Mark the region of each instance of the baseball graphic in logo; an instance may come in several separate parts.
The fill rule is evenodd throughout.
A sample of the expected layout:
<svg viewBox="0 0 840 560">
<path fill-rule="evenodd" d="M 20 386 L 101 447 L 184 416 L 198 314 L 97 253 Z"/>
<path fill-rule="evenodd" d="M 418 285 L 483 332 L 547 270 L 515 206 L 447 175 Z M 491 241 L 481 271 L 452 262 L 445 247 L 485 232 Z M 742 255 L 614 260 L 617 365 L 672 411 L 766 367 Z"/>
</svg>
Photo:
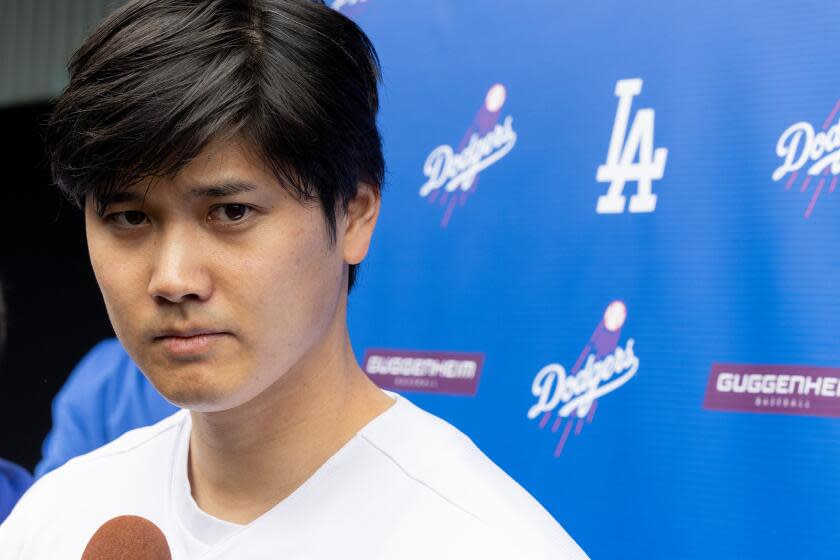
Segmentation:
<svg viewBox="0 0 840 560">
<path fill-rule="evenodd" d="M 581 435 L 584 425 L 592 422 L 600 399 L 617 390 L 634 377 L 639 368 L 640 362 L 635 349 L 635 339 L 628 338 L 623 347 L 618 344 L 627 318 L 627 308 L 624 302 L 616 300 L 607 306 L 600 322 L 569 372 L 560 363 L 550 363 L 539 370 L 533 380 L 531 390 L 532 394 L 537 400 L 526 413 L 529 419 L 539 419 L 538 425 L 541 430 L 549 426 L 552 433 L 560 433 L 554 452 L 555 458 L 561 455 L 572 433 L 576 436 Z"/>
<path fill-rule="evenodd" d="M 500 120 L 501 113 L 508 98 L 507 88 L 498 82 L 489 88 L 479 109 L 459 144 L 455 147 L 445 144 L 436 147 L 427 157 L 422 170 L 427 179 L 419 190 L 419 196 L 426 199 L 429 204 L 440 206 L 444 208 L 440 226 L 445 229 L 448 225 L 456 208 L 464 206 L 470 196 L 476 193 L 480 173 L 506 156 L 516 144 L 517 135 L 513 128 L 513 118 L 509 115 Z"/>
</svg>

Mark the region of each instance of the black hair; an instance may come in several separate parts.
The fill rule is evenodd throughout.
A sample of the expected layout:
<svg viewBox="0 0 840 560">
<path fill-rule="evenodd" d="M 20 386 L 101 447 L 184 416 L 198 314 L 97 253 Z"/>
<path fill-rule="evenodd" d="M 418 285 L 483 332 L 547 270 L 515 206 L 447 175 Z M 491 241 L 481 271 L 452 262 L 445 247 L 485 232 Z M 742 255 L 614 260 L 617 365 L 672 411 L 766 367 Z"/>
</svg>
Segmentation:
<svg viewBox="0 0 840 560">
<path fill-rule="evenodd" d="M 380 190 L 384 175 L 384 159 L 376 121 L 380 68 L 377 55 L 368 37 L 353 21 L 318 0 L 131 0 L 106 18 L 74 54 L 68 66 L 71 81 L 56 101 L 44 135 L 52 176 L 58 187 L 79 207 L 91 195 L 101 211 L 115 193 L 149 177 L 175 175 L 212 141 L 240 134 L 257 150 L 279 181 L 299 202 L 320 202 L 332 242 L 336 239 L 336 212 L 345 211 L 361 180 Z M 348 291 L 355 283 L 356 265 L 350 266 Z"/>
</svg>

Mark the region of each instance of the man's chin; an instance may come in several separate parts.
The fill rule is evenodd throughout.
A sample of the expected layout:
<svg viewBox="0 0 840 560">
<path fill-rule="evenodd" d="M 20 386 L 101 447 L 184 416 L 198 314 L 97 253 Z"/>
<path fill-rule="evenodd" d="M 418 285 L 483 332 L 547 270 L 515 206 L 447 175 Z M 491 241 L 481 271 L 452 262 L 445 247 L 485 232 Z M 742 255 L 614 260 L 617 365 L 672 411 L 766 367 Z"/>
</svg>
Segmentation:
<svg viewBox="0 0 840 560">
<path fill-rule="evenodd" d="M 235 407 L 234 399 L 232 399 L 230 393 L 219 391 L 213 391 L 206 387 L 194 388 L 185 388 L 181 388 L 173 389 L 165 388 L 159 391 L 164 398 L 176 406 L 196 412 L 221 412 Z"/>
<path fill-rule="evenodd" d="M 182 364 L 182 367 L 166 368 L 161 371 L 154 371 L 147 375 L 148 379 L 159 393 L 168 401 L 176 406 L 194 411 L 209 412 L 226 410 L 236 406 L 237 387 L 229 381 L 237 378 L 233 372 L 219 372 L 205 366 Z"/>
</svg>

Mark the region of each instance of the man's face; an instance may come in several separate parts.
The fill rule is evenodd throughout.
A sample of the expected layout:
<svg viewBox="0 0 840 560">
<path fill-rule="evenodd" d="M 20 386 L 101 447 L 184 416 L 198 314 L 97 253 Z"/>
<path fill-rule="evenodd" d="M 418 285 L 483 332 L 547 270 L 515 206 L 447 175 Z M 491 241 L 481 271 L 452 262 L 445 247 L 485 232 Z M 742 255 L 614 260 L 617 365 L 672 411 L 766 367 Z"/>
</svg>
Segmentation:
<svg viewBox="0 0 840 560">
<path fill-rule="evenodd" d="M 269 387 L 321 341 L 336 318 L 344 319 L 346 242 L 359 232 L 347 227 L 347 217 L 338 219 L 337 243 L 331 243 L 321 207 L 317 203 L 302 205 L 283 189 L 268 168 L 244 143 L 212 144 L 176 176 L 142 181 L 114 200 L 100 218 L 90 197 L 86 204 L 86 227 L 90 256 L 114 329 L 131 356 L 161 393 L 175 404 L 198 411 L 226 410 L 245 403 Z"/>
</svg>

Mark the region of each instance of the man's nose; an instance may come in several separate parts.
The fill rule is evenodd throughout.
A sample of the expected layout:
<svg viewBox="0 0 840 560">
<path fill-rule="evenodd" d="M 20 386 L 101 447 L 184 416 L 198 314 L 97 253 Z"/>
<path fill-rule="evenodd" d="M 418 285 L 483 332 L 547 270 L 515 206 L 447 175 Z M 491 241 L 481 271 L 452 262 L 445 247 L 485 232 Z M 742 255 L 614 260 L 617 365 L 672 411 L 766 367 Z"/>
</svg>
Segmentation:
<svg viewBox="0 0 840 560">
<path fill-rule="evenodd" d="M 181 303 L 190 299 L 203 301 L 209 298 L 212 291 L 212 282 L 206 266 L 206 254 L 201 250 L 199 241 L 183 228 L 171 228 L 156 241 L 153 268 L 148 288 L 149 295 L 158 302 Z"/>
</svg>

